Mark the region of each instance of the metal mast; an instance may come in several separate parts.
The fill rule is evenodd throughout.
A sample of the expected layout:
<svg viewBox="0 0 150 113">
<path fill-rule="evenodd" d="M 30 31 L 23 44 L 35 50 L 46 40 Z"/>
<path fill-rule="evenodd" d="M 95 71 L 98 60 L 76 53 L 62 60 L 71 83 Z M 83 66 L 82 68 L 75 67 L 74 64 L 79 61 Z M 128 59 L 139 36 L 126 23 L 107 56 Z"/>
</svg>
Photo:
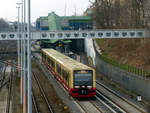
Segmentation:
<svg viewBox="0 0 150 113">
<path fill-rule="evenodd" d="M 32 79 L 31 72 L 31 45 L 30 41 L 31 37 L 31 9 L 29 8 L 31 8 L 30 4 L 30 0 L 28 0 L 28 44 L 27 42 L 28 46 L 28 49 L 27 47 L 28 50 L 27 49 L 28 52 L 28 69 L 27 67 L 28 71 L 28 113 L 32 113 L 32 82 L 31 77 Z"/>
</svg>

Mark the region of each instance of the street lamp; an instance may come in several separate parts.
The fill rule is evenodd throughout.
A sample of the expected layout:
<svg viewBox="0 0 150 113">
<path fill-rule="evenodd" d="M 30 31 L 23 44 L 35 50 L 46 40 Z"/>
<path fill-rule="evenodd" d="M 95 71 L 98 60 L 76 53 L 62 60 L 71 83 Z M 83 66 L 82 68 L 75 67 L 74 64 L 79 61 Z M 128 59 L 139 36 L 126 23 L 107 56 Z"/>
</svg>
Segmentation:
<svg viewBox="0 0 150 113">
<path fill-rule="evenodd" d="M 19 74 L 20 71 L 20 67 L 19 69 L 20 65 L 20 49 L 19 36 L 20 32 L 19 34 L 19 23 L 20 17 L 19 19 L 20 11 L 20 7 L 16 7 L 18 10 L 18 30 L 17 28 L 18 32 L 18 36 L 17 34 L 18 38 L 18 42 L 17 40 L 18 48 L 18 77 L 20 73 Z"/>
<path fill-rule="evenodd" d="M 26 104 L 27 105 L 26 101 L 27 102 L 26 86 L 26 38 L 25 40 L 26 36 L 26 0 L 24 0 L 24 31 L 23 38 L 23 42 L 24 48 L 23 46 L 24 50 L 24 67 L 23 65 L 24 69 L 24 89 L 23 102 L 23 113 L 26 113 L 27 108 Z"/>
<path fill-rule="evenodd" d="M 23 113 L 26 113 L 27 106 L 26 108 L 27 103 L 25 102 L 27 102 L 26 97 L 27 99 L 26 90 L 26 38 L 25 40 L 26 34 L 26 1 L 24 0 L 22 0 L 22 3 L 17 3 L 17 5 L 22 5 L 22 9 L 21 13 L 22 12 L 21 27 L 21 37 L 22 35 L 21 40 L 21 81 L 20 79 L 21 85 L 21 89 L 20 87 L 21 91 L 21 105 L 23 102 Z"/>
<path fill-rule="evenodd" d="M 28 113 L 32 113 L 32 78 L 31 74 L 32 76 L 31 71 L 31 45 L 30 41 L 31 37 L 31 5 L 30 7 L 31 3 L 30 5 L 30 0 L 28 0 Z"/>
<path fill-rule="evenodd" d="M 20 96 L 22 96 L 21 100 L 21 104 L 23 104 L 23 0 L 21 2 L 21 91 L 22 95 Z"/>
<path fill-rule="evenodd" d="M 20 74 L 20 69 L 22 70 L 22 65 L 21 68 L 20 68 L 20 54 L 22 54 L 20 53 L 20 24 L 19 21 L 20 21 L 20 5 L 22 5 L 22 3 L 16 3 L 18 6 L 17 8 L 18 8 L 18 76 Z M 24 93 L 22 92 L 22 71 L 21 71 L 21 78 L 20 78 L 20 101 L 22 105 L 22 101 L 23 100 L 22 97 L 24 97 L 22 96 L 23 94 L 22 93 Z M 21 59 L 22 60 L 22 59 Z M 21 61 L 22 62 L 22 61 Z"/>
</svg>

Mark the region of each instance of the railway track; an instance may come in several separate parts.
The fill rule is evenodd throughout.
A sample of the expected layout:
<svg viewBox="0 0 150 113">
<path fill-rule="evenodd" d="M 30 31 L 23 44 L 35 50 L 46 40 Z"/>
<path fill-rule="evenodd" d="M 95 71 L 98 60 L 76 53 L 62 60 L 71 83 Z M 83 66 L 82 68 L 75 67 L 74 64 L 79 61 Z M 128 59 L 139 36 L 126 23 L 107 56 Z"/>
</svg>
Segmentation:
<svg viewBox="0 0 150 113">
<path fill-rule="evenodd" d="M 34 92 L 33 88 L 32 90 L 32 96 L 33 104 L 35 111 L 35 113 L 40 113 L 40 112 L 36 98 Z"/>
<path fill-rule="evenodd" d="M 76 104 L 82 113 L 103 113 L 105 112 L 101 110 L 99 106 L 99 104 L 95 104 L 95 102 L 90 100 L 86 100 L 80 101 L 82 100 L 73 99 Z M 109 110 L 106 111 L 110 111 L 105 113 L 126 113 L 122 110 L 120 109 L 122 108 L 120 108 L 113 104 L 114 105 L 110 104 L 112 105 L 109 104 L 110 105 L 106 105 L 108 106 L 106 107 L 111 106 L 114 108 L 109 107 Z M 66 93 L 67 93 L 63 86 L 58 82 L 57 82 L 62 88 Z M 97 98 L 96 101 L 99 101 Z M 98 98 L 99 98 L 98 94 L 97 97 Z M 102 106 L 104 106 L 103 104 Z M 108 104 L 108 101 L 107 103 Z M 113 110 L 114 109 L 116 110 Z"/>
<path fill-rule="evenodd" d="M 70 97 L 74 102 L 82 113 L 103 113 L 103 111 L 96 105 L 90 100 L 85 100 L 87 99 L 83 100 L 79 100 L 72 97 Z M 57 81 L 57 82 L 64 91 L 65 92 L 68 97 L 69 95 L 65 88 Z"/>
<path fill-rule="evenodd" d="M 0 88 L 2 86 L 5 79 L 5 73 L 7 66 L 6 64 L 3 64 L 1 70 L 2 71 L 0 77 Z"/>
<path fill-rule="evenodd" d="M 88 101 L 89 102 L 83 101 L 78 101 L 76 102 L 80 108 L 83 113 L 90 113 L 88 109 L 90 109 L 86 106 L 92 106 L 91 104 L 93 104 L 93 107 L 95 106 L 94 110 L 95 109 L 97 108 L 99 109 L 100 104 L 98 103 L 103 103 L 103 105 L 100 105 L 104 107 L 105 104 L 105 109 L 106 107 L 107 111 L 108 112 L 104 111 L 99 110 L 100 113 L 102 112 L 102 113 L 106 112 L 105 113 L 129 113 L 133 112 L 134 113 L 134 112 L 139 113 L 146 113 L 146 112 L 133 104 L 133 106 L 131 102 L 127 102 L 123 99 L 120 98 L 119 100 L 121 99 L 123 103 L 126 107 L 124 108 L 125 107 L 121 105 L 123 104 L 119 105 L 119 104 L 108 97 L 106 96 L 105 98 L 104 94 L 100 93 L 97 89 L 96 101 L 98 102 L 93 102 L 92 100 L 92 103 Z M 101 85 L 99 84 L 97 83 L 97 85 Z M 114 94 L 113 94 L 113 95 L 117 96 Z M 107 90 L 106 88 L 105 90 Z M 131 107 L 128 107 L 129 106 Z"/>
<path fill-rule="evenodd" d="M 11 75 L 10 77 L 6 77 L 5 72 L 6 72 L 6 68 L 9 66 L 13 66 L 10 68 L 14 67 L 13 68 L 18 66 L 13 63 L 8 61 L 0 60 L 0 62 L 3 66 L 4 67 L 0 70 L 2 71 L 0 74 L 0 89 L 4 87 L 4 86 L 10 82 L 12 81 L 10 81 L 11 79 Z M 11 74 L 13 74 L 12 70 L 11 69 Z"/>
<path fill-rule="evenodd" d="M 40 83 L 38 76 L 37 78 L 38 75 L 33 72 L 32 74 L 34 78 L 35 82 L 36 82 L 39 89 L 44 100 L 49 111 L 46 112 L 53 113 L 54 113 L 54 111 L 51 104 L 50 103 L 47 97 L 43 88 Z M 36 101 L 36 97 L 33 89 L 33 95 L 32 93 L 34 107 L 36 112 L 37 113 L 39 113 L 40 109 L 38 106 L 39 103 Z"/>
<path fill-rule="evenodd" d="M 13 75 L 13 68 L 12 66 L 8 66 L 6 63 L 2 63 L 3 69 L 1 69 L 2 72 L 0 76 L 0 89 L 2 98 L 1 99 L 0 103 L 4 103 L 0 105 L 3 106 L 1 110 L 0 108 L 0 112 L 3 111 L 1 112 L 10 113 L 11 111 L 11 103 L 12 89 Z M 5 86 L 7 87 L 4 87 Z"/>
<path fill-rule="evenodd" d="M 106 96 L 102 93 L 101 92 L 100 90 L 97 90 L 96 99 L 100 101 L 102 103 L 113 113 L 127 113 L 123 108 L 111 100 Z"/>
<path fill-rule="evenodd" d="M 116 93 L 112 90 L 105 86 L 101 83 L 97 81 L 96 80 L 97 88 L 97 95 L 95 95 L 101 97 L 100 94 L 100 90 L 99 92 L 98 87 L 102 87 L 100 88 L 104 91 L 103 92 L 110 92 L 108 93 L 107 94 L 106 98 L 112 101 L 123 110 L 122 112 L 126 113 L 124 112 L 129 113 L 133 112 L 140 113 L 148 113 L 146 111 L 140 108 L 134 104 L 130 102 L 126 99 L 122 97 L 118 94 Z M 102 96 L 106 95 L 106 93 L 105 94 L 101 94 Z M 117 100 L 116 101 L 116 102 L 113 101 Z M 112 97 L 113 96 L 115 97 Z"/>
<path fill-rule="evenodd" d="M 99 107 L 98 109 L 98 105 L 97 107 L 95 104 L 92 104 L 94 103 L 89 100 L 84 100 L 80 101 L 82 100 L 76 100 L 75 98 L 75 101 L 78 105 L 80 108 L 81 112 L 86 113 L 103 113 L 103 112 Z"/>
<path fill-rule="evenodd" d="M 6 65 L 10 65 L 16 68 L 18 68 L 18 65 L 14 63 L 10 62 L 6 60 L 0 60 L 0 62 Z"/>
<path fill-rule="evenodd" d="M 10 79 L 8 92 L 7 101 L 6 113 L 9 113 L 10 111 L 11 98 L 12 92 L 12 88 L 13 74 L 13 69 L 11 67 Z"/>
<path fill-rule="evenodd" d="M 76 104 L 80 111 L 80 112 L 85 113 L 103 113 L 97 106 L 90 101 L 80 101 L 71 97 L 70 96 L 71 100 L 73 100 L 75 104 Z M 60 83 L 60 82 L 55 79 L 53 75 L 52 77 L 63 90 L 67 96 L 69 96 L 68 92 L 66 90 Z M 47 69 L 45 66 L 46 65 L 40 64 L 43 65 L 42 68 Z M 49 76 L 51 75 L 46 76 L 48 77 L 48 79 L 52 78 Z M 52 76 L 52 73 L 48 71 L 48 74 L 49 72 Z"/>
</svg>

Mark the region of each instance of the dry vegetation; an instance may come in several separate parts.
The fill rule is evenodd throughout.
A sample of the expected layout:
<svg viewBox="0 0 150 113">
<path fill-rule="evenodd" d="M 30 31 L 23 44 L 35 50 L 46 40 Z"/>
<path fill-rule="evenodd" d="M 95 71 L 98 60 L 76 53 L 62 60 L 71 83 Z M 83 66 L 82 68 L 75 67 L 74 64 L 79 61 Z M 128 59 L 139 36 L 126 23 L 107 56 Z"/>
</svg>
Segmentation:
<svg viewBox="0 0 150 113">
<path fill-rule="evenodd" d="M 101 29 L 108 28 L 139 28 L 148 27 L 148 26 L 150 22 L 150 1 L 148 0 L 94 0 L 96 1 L 91 4 L 93 4 L 90 9 L 93 13 L 92 12 L 92 16 L 96 24 L 95 24 L 97 28 L 103 28 Z"/>
<path fill-rule="evenodd" d="M 87 9 L 86 15 L 90 15 L 92 16 L 95 23 L 96 28 L 106 29 L 110 28 L 111 29 L 115 29 L 119 28 L 123 29 L 130 28 L 149 28 L 150 24 L 150 0 L 94 0 L 96 1 L 92 2 L 91 1 L 92 5 L 89 9 L 93 13 L 89 14 Z M 108 56 L 113 58 L 117 60 L 122 63 L 130 64 L 130 65 L 146 69 L 150 69 L 150 49 L 149 45 L 150 41 L 149 39 L 104 39 L 100 45 L 100 47 L 105 54 L 108 54 Z"/>
<path fill-rule="evenodd" d="M 53 87 L 53 86 L 44 74 L 44 73 L 41 69 L 36 63 L 36 62 L 33 61 L 32 64 L 34 72 L 37 72 L 39 76 L 39 78 L 41 82 L 42 87 L 44 87 L 45 92 L 49 100 L 52 105 L 53 110 L 54 108 L 55 113 L 70 113 L 68 106 L 66 106 L 60 98 L 57 93 Z M 36 95 L 39 95 L 39 97 L 41 96 L 38 90 L 36 89 L 35 91 Z M 43 103 L 41 102 L 43 101 L 39 98 L 38 101 L 39 102 Z M 43 105 L 39 106 L 42 107 L 43 107 Z M 46 110 L 45 107 L 44 109 Z"/>
<path fill-rule="evenodd" d="M 102 43 L 100 45 L 101 50 L 106 53 L 107 53 L 108 57 L 115 59 L 124 64 L 127 63 L 125 64 L 130 64 L 130 65 L 142 68 L 148 70 L 150 69 L 150 49 L 149 42 L 150 44 L 150 39 L 103 39 Z"/>
</svg>

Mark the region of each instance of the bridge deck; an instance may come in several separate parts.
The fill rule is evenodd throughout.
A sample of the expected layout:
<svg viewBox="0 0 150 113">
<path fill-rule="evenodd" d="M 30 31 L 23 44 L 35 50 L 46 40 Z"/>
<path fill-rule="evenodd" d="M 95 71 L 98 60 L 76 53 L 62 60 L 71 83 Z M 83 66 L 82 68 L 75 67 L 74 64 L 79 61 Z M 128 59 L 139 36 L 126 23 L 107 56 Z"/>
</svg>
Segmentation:
<svg viewBox="0 0 150 113">
<path fill-rule="evenodd" d="M 32 40 L 47 39 L 76 39 L 93 38 L 146 38 L 150 36 L 150 34 L 149 30 L 145 29 L 115 29 L 111 30 L 97 30 L 85 31 L 87 30 L 83 31 L 62 31 L 46 32 L 41 31 L 43 32 L 38 31 L 40 32 L 32 32 L 31 34 L 31 38 Z M 17 40 L 22 38 L 21 33 L 19 36 L 17 32 L 1 32 L 0 35 L 0 40 Z M 25 37 L 27 40 L 28 35 L 26 33 Z"/>
</svg>

